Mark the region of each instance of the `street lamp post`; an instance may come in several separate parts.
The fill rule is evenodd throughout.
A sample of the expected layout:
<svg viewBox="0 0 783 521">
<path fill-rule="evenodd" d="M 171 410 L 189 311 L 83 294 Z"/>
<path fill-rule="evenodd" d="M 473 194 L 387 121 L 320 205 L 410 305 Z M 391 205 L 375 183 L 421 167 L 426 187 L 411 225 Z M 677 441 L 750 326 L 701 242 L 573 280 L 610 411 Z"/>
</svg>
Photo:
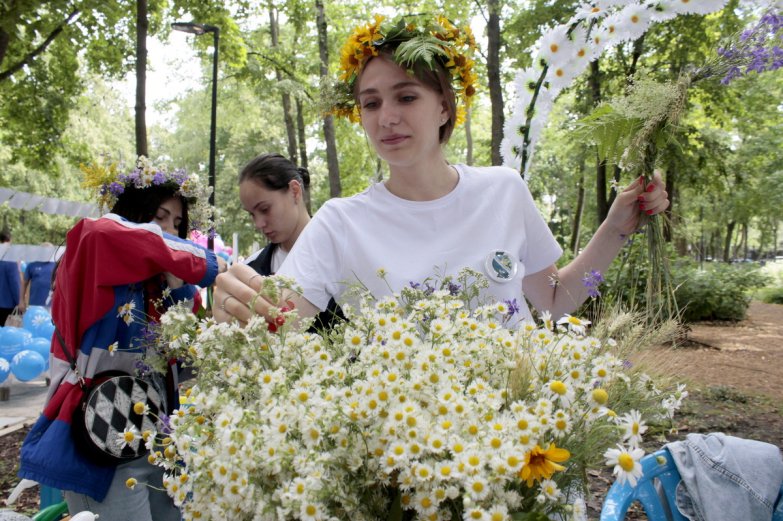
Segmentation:
<svg viewBox="0 0 783 521">
<path fill-rule="evenodd" d="M 208 181 L 211 188 L 211 192 L 209 198 L 209 203 L 212 208 L 213 216 L 214 217 L 216 183 L 215 172 L 216 150 L 216 123 L 218 60 L 219 28 L 211 25 L 188 22 L 176 22 L 171 24 L 172 29 L 179 31 L 197 35 L 202 35 L 208 33 L 213 33 L 213 64 L 212 87 L 211 114 L 210 142 L 209 163 L 209 177 Z M 209 230 L 208 237 L 208 248 L 214 251 L 214 230 Z"/>
</svg>

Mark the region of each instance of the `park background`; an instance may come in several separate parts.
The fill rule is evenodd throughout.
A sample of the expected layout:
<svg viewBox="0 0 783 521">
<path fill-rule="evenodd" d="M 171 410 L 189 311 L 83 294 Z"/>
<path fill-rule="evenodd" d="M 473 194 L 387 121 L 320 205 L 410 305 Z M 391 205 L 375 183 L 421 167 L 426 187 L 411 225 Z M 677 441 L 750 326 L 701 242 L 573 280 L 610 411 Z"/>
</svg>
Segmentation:
<svg viewBox="0 0 783 521">
<path fill-rule="evenodd" d="M 8 3 L 0 12 L 0 187 L 73 201 L 88 201 L 91 195 L 81 188 L 79 164 L 100 159 L 124 162 L 130 170 L 137 152 L 207 176 L 208 167 L 213 53 L 211 35 L 193 36 L 171 31 L 170 23 L 183 20 L 219 26 L 216 152 L 216 202 L 221 218 L 219 233 L 226 238 L 238 231 L 241 254 L 247 255 L 252 242 L 261 240 L 239 206 L 236 178 L 240 167 L 260 152 L 280 152 L 310 170 L 313 180 L 312 211 L 330 197 L 354 195 L 385 173 L 359 126 L 323 116 L 320 85 L 336 75 L 340 44 L 356 24 L 370 22 L 370 13 L 434 12 L 474 26 L 479 48 L 475 59 L 480 88 L 466 125 L 458 127 L 446 153 L 452 163 L 499 164 L 503 120 L 512 114 L 514 73 L 531 64 L 531 47 L 546 28 L 569 19 L 580 2 L 313 2 L 71 1 Z M 676 253 L 700 259 L 757 259 L 779 255 L 783 177 L 781 165 L 781 77 L 780 70 L 743 77 L 726 86 L 714 80 L 692 87 L 687 112 L 676 131 L 676 140 L 661 151 L 658 166 L 663 170 L 671 200 L 669 237 Z M 598 105 L 624 93 L 635 73 L 661 81 L 674 81 L 682 73 L 714 56 L 723 39 L 753 23 L 768 3 L 731 0 L 722 11 L 705 16 L 686 15 L 653 25 L 642 38 L 607 51 L 559 97 L 530 168 L 530 187 L 564 249 L 577 252 L 604 217 L 613 198 L 612 179 L 627 183 L 617 168 L 597 162 L 593 144 L 573 134 L 578 121 Z M 0 207 L 3 222 L 14 232 L 16 243 L 61 243 L 76 219 Z M 149 85 L 136 69 L 137 7 L 147 9 L 146 62 L 155 65 Z"/>
<path fill-rule="evenodd" d="M 240 1 L 139 1 L 56 0 L 2 3 L 0 16 L 0 188 L 83 203 L 93 195 L 82 188 L 79 165 L 102 158 L 131 166 L 139 153 L 208 177 L 212 98 L 213 40 L 209 34 L 195 37 L 171 31 L 171 22 L 190 21 L 220 27 L 217 85 L 216 202 L 220 217 L 218 232 L 226 239 L 238 233 L 240 255 L 248 255 L 254 242 L 264 243 L 239 205 L 236 177 L 243 164 L 261 152 L 279 152 L 311 170 L 313 213 L 328 198 L 356 194 L 386 173 L 359 126 L 324 116 L 320 85 L 336 75 L 340 44 L 357 24 L 371 21 L 371 14 L 440 13 L 474 28 L 479 48 L 475 61 L 480 88 L 466 124 L 456 130 L 446 152 L 450 161 L 481 165 L 499 164 L 503 122 L 512 112 L 514 73 L 532 63 L 531 47 L 548 27 L 567 21 L 581 1 L 404 2 Z M 783 116 L 783 83 L 780 69 L 737 79 L 726 86 L 717 81 L 700 83 L 690 90 L 687 110 L 658 159 L 672 203 L 665 238 L 682 305 L 691 314 L 684 349 L 657 358 L 669 360 L 662 369 L 695 385 L 691 410 L 686 407 L 683 432 L 721 430 L 781 445 L 781 386 L 783 277 L 780 222 L 783 218 Z M 582 248 L 605 216 L 613 198 L 612 183 L 630 183 L 615 166 L 597 161 L 594 144 L 575 133 L 579 121 L 600 104 L 624 94 L 635 75 L 668 82 L 715 56 L 722 40 L 755 23 L 771 2 L 731 0 L 721 11 L 707 15 L 686 15 L 652 25 L 647 33 L 602 55 L 559 96 L 530 167 L 529 181 L 533 196 L 568 256 Z M 3 227 L 13 231 L 15 244 L 61 243 L 77 218 L 0 206 Z M 0 493 L 13 483 L 13 461 L 8 460 Z M 138 69 L 137 37 L 143 34 L 146 65 Z M 619 275 L 607 279 L 605 293 L 628 282 Z M 13 455 L 19 448 L 4 437 L 3 454 Z"/>
</svg>

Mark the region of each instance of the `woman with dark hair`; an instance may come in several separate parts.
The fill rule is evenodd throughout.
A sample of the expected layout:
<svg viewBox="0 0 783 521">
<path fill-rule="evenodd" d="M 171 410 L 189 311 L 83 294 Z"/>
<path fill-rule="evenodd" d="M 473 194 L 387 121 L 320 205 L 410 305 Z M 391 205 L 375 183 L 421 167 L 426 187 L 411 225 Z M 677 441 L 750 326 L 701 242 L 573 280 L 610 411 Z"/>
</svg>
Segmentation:
<svg viewBox="0 0 783 521">
<path fill-rule="evenodd" d="M 337 109 L 361 124 L 370 142 L 389 168 L 389 178 L 350 198 L 328 200 L 302 234 L 278 274 L 292 277 L 303 289 L 302 296 L 284 292 L 282 302 L 292 302 L 303 316 L 312 316 L 332 298 L 340 298 L 351 284 L 361 284 L 378 300 L 411 284 L 423 282 L 437 273 L 456 276 L 464 267 L 485 273 L 489 284 L 479 300 L 516 302 L 519 320 L 533 320 L 526 300 L 540 311 L 559 317 L 574 310 L 590 295 L 582 280 L 586 273 L 605 271 L 638 225 L 642 211 L 650 216 L 665 211 L 669 202 L 659 174 L 645 187 L 641 178 L 617 195 L 608 215 L 582 253 L 568 265 L 558 269 L 555 264 L 562 251 L 537 209 L 527 185 L 516 170 L 503 167 L 478 167 L 448 162 L 443 148 L 475 92 L 476 79 L 470 54 L 475 43 L 469 28 L 458 28 L 445 19 L 406 18 L 386 24 L 379 15 L 373 23 L 357 27 L 341 50 L 342 97 L 336 97 Z M 215 299 L 225 304 L 214 316 L 220 320 L 236 318 L 244 322 L 257 312 L 271 320 L 270 306 L 281 305 L 255 297 L 261 284 L 245 266 L 236 266 L 218 279 Z"/>
<path fill-rule="evenodd" d="M 167 233 L 186 239 L 189 231 L 188 198 L 178 194 L 179 187 L 175 185 L 164 185 L 152 191 L 148 188 L 137 188 L 133 186 L 128 187 L 111 210 L 115 214 L 123 216 L 130 221 L 140 223 L 155 222 Z"/>
<path fill-rule="evenodd" d="M 269 243 L 266 247 L 247 258 L 246 263 L 262 275 L 274 274 L 278 269 L 311 218 L 307 208 L 307 193 L 309 189 L 310 177 L 307 169 L 298 167 L 280 154 L 261 154 L 249 162 L 241 171 L 238 178 L 241 203 L 252 219 L 256 229 L 264 234 Z"/>
<path fill-rule="evenodd" d="M 308 170 L 297 166 L 280 154 L 261 154 L 249 162 L 241 171 L 239 177 L 240 200 L 243 207 L 250 215 L 257 230 L 264 234 L 269 243 L 266 247 L 250 256 L 245 263 L 255 270 L 257 274 L 265 276 L 275 274 L 280 267 L 304 228 L 311 220 L 307 207 L 310 179 Z M 336 318 L 344 318 L 341 310 L 332 299 L 326 309 L 317 315 L 315 327 L 328 327 Z"/>
<path fill-rule="evenodd" d="M 43 413 L 26 438 L 21 451 L 20 476 L 63 490 L 71 514 L 86 510 L 100 515 L 101 519 L 124 520 L 179 520 L 180 513 L 162 488 L 162 469 L 153 465 L 144 457 L 114 466 L 108 466 L 96 459 L 92 453 L 75 442 L 71 432 L 73 415 L 83 393 L 79 379 L 88 387 L 96 375 L 109 371 L 119 371 L 148 380 L 169 405 L 167 412 L 179 401 L 176 395 L 176 364 L 157 349 L 151 327 L 171 304 L 194 299 L 193 287 L 182 283 L 209 285 L 226 265 L 215 254 L 184 239 L 190 223 L 188 211 L 201 203 L 198 179 L 181 171 L 170 172 L 153 166 L 144 158 L 140 158 L 137 168 L 130 173 L 117 175 L 115 167 L 92 166 L 84 169 L 87 175 L 86 185 L 96 188 L 102 206 L 113 210 L 99 219 L 83 219 L 67 233 L 65 253 L 58 266 L 52 304 L 52 318 L 58 330 L 52 341 L 50 360 L 51 384 Z M 175 217 L 163 225 L 177 234 L 168 234 L 155 221 L 157 217 Z M 138 435 L 126 443 L 144 443 Z M 162 364 L 152 364 L 153 357 L 162 358 Z M 168 285 L 169 279 L 179 281 L 177 286 Z M 71 360 L 75 360 L 76 370 L 72 369 Z"/>
</svg>

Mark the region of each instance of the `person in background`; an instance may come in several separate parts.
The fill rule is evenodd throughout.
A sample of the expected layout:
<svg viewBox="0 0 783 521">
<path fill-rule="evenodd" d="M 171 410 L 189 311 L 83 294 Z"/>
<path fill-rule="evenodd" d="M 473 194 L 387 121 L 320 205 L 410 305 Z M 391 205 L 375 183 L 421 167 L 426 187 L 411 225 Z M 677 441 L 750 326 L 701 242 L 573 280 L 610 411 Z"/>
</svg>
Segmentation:
<svg viewBox="0 0 783 521">
<path fill-rule="evenodd" d="M 52 285 L 53 274 L 56 262 L 52 261 L 31 261 L 26 265 L 23 273 L 20 312 L 24 313 L 30 305 L 39 306 L 50 307 L 50 296 Z M 51 243 L 43 243 L 42 246 L 54 247 Z"/>
<path fill-rule="evenodd" d="M 459 119 L 458 102 L 464 110 L 474 94 L 476 77 L 470 55 L 475 44 L 469 28 L 457 28 L 444 18 L 410 17 L 385 24 L 379 15 L 374 22 L 357 28 L 341 50 L 341 95 L 335 95 L 338 108 L 361 124 L 376 152 L 388 165 L 389 177 L 354 197 L 328 200 L 305 229 L 277 274 L 293 278 L 304 291 L 299 295 L 287 290 L 278 304 L 255 297 L 262 283 L 247 266 L 234 266 L 217 280 L 216 301 L 224 303 L 214 316 L 220 321 L 236 319 L 246 323 L 255 313 L 272 320 L 270 309 L 290 301 L 302 316 L 313 316 L 332 299 L 339 299 L 351 285 L 361 284 L 378 300 L 414 283 L 420 283 L 436 274 L 455 275 L 465 267 L 484 273 L 490 282 L 480 299 L 513 303 L 518 309 L 517 320 L 533 320 L 527 302 L 541 312 L 558 318 L 576 309 L 590 294 L 582 282 L 586 273 L 605 271 L 639 225 L 641 214 L 654 215 L 667 209 L 669 202 L 659 173 L 647 185 L 641 177 L 618 194 L 604 222 L 578 257 L 560 269 L 555 264 L 562 251 L 537 209 L 527 184 L 516 170 L 504 167 L 478 167 L 448 162 L 443 151 Z"/>
<path fill-rule="evenodd" d="M 162 487 L 163 469 L 152 464 L 144 457 L 114 466 L 106 466 L 94 460 L 88 450 L 76 446 L 71 435 L 72 417 L 83 393 L 78 381 L 80 374 L 88 388 L 96 374 L 108 371 L 119 371 L 147 379 L 170 406 L 179 403 L 171 376 L 176 373 L 176 364 L 167 359 L 152 334 L 155 324 L 169 306 L 193 297 L 191 284 L 209 285 L 226 265 L 214 253 L 185 240 L 194 207 L 206 198 L 196 178 L 180 170 L 171 172 L 154 166 L 142 156 L 133 172 L 118 174 L 116 168 L 97 165 L 84 168 L 88 178 L 84 185 L 97 189 L 101 206 L 112 211 L 99 219 L 83 219 L 67 233 L 65 252 L 57 269 L 51 316 L 66 345 L 55 334 L 52 343 L 50 362 L 52 380 L 43 413 L 26 437 L 21 450 L 20 476 L 63 491 L 71 514 L 87 510 L 114 521 L 178 521 L 181 514 Z M 147 365 L 148 357 L 163 356 L 165 375 Z M 176 229 L 176 235 L 164 232 L 155 218 Z M 64 348 L 76 359 L 78 374 L 72 369 Z M 128 480 L 139 484 L 129 489 Z M 176 288 L 166 286 L 172 280 Z"/>
<path fill-rule="evenodd" d="M 311 219 L 306 203 L 310 182 L 310 176 L 307 169 L 298 167 L 280 154 L 261 154 L 249 162 L 242 170 L 239 175 L 240 200 L 243 207 L 249 214 L 257 230 L 263 234 L 269 242 L 266 247 L 248 257 L 244 262 L 258 274 L 264 276 L 275 274 L 291 250 L 302 231 Z M 314 324 L 316 328 L 329 327 L 335 320 L 344 318 L 342 311 L 332 298 L 325 310 L 319 313 Z"/>
<path fill-rule="evenodd" d="M 20 297 L 20 289 L 21 291 L 19 266 L 16 262 L 10 261 L 0 261 L 0 326 L 4 326 L 7 318 L 21 302 Z M 0 243 L 6 244 L 11 242 L 11 233 L 5 228 L 0 234 Z"/>
</svg>

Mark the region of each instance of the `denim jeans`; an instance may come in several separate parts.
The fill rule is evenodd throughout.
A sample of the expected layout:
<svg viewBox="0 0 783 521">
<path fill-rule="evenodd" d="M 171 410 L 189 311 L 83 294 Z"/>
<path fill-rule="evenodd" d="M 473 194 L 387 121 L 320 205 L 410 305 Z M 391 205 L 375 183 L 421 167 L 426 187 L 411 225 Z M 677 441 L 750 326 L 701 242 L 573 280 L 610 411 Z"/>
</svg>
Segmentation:
<svg viewBox="0 0 783 521">
<path fill-rule="evenodd" d="M 106 497 L 101 503 L 86 495 L 65 491 L 64 495 L 71 515 L 84 511 L 89 511 L 100 516 L 100 521 L 179 521 L 181 517 L 179 510 L 165 491 L 156 489 L 163 489 L 162 481 L 163 469 L 149 464 L 146 458 L 143 457 L 118 466 Z M 132 477 L 138 482 L 132 491 L 126 485 L 126 480 Z"/>
<path fill-rule="evenodd" d="M 728 436 L 722 433 L 689 434 L 684 441 L 670 443 L 666 445 L 672 455 L 682 479 L 677 489 L 677 505 L 682 514 L 693 521 L 734 520 L 770 520 L 783 482 L 783 461 L 779 448 L 771 444 Z"/>
</svg>

